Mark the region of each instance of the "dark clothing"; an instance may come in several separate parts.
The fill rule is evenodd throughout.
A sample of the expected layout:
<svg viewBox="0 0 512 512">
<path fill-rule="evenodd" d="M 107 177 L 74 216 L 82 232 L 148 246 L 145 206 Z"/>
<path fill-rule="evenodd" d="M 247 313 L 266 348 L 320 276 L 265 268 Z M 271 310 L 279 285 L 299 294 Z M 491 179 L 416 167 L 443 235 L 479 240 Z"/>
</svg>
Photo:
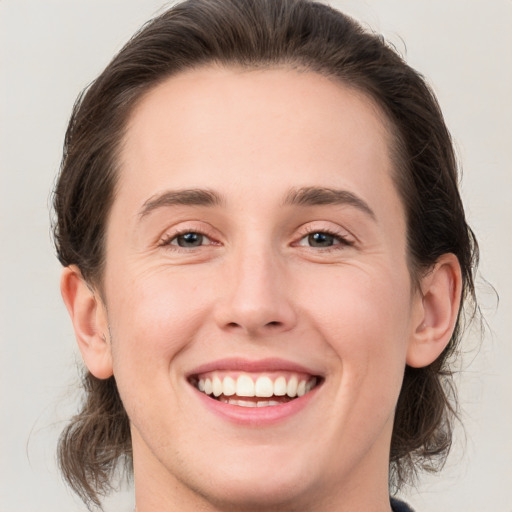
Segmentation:
<svg viewBox="0 0 512 512">
<path fill-rule="evenodd" d="M 391 505 L 393 512 L 414 512 L 413 509 L 403 502 L 393 498 L 391 498 Z"/>
</svg>

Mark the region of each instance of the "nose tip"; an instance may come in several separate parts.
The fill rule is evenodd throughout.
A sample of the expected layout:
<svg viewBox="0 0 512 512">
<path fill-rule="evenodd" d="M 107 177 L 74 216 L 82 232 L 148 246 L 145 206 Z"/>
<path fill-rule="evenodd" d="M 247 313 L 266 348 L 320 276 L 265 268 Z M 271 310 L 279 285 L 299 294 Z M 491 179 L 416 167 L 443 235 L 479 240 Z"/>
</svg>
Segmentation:
<svg viewBox="0 0 512 512">
<path fill-rule="evenodd" d="M 296 323 L 296 315 L 289 290 L 285 282 L 285 272 L 281 271 L 273 263 L 261 262 L 257 265 L 241 265 L 238 272 L 232 273 L 226 285 L 226 292 L 217 305 L 217 320 L 219 327 L 225 330 L 237 330 L 253 336 L 287 331 L 293 328 Z"/>
<path fill-rule="evenodd" d="M 292 329 L 296 322 L 294 310 L 287 297 L 268 286 L 265 290 L 253 288 L 243 291 L 238 285 L 236 294 L 219 307 L 218 319 L 221 328 L 228 330 L 239 330 L 251 335 L 280 332 Z"/>
</svg>

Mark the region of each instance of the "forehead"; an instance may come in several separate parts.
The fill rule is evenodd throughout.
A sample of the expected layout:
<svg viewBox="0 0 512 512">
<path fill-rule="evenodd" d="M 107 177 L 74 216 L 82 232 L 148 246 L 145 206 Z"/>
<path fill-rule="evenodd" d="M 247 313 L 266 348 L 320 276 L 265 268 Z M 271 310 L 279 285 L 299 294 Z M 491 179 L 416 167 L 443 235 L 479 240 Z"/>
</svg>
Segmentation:
<svg viewBox="0 0 512 512">
<path fill-rule="evenodd" d="M 166 188 L 219 187 L 229 190 L 230 186 L 247 186 L 256 192 L 268 177 L 275 189 L 293 186 L 331 186 L 366 189 L 369 194 L 390 185 L 392 132 L 386 118 L 372 100 L 364 94 L 319 74 L 288 69 L 244 70 L 234 68 L 207 67 L 184 72 L 168 79 L 151 90 L 140 100 L 129 119 L 121 156 L 120 189 L 127 191 L 140 202 Z"/>
</svg>

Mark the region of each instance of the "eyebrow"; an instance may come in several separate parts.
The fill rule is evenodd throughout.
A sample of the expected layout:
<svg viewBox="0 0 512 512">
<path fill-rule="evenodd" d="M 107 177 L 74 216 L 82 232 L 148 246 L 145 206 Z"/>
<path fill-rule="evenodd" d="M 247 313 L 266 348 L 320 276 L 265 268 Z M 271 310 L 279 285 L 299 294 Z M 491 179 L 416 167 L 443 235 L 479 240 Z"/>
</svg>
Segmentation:
<svg viewBox="0 0 512 512">
<path fill-rule="evenodd" d="M 205 206 L 209 207 L 218 206 L 224 203 L 223 198 L 216 192 L 205 189 L 185 189 L 181 190 L 171 190 L 151 197 L 144 203 L 139 213 L 139 217 L 143 218 L 156 209 L 167 206 L 185 205 L 188 206 Z"/>
<path fill-rule="evenodd" d="M 374 220 L 376 220 L 376 215 L 366 202 L 361 198 L 351 192 L 344 190 L 321 187 L 305 187 L 292 190 L 287 194 L 285 201 L 285 205 L 315 206 L 324 205 L 349 205 L 354 207 L 366 214 Z"/>
<path fill-rule="evenodd" d="M 286 196 L 284 203 L 286 205 L 308 206 L 331 205 L 349 205 L 355 207 L 369 216 L 374 220 L 377 220 L 375 214 L 365 201 L 350 191 L 323 187 L 303 187 L 298 189 L 292 189 Z M 224 198 L 216 192 L 206 189 L 185 189 L 181 190 L 170 190 L 151 197 L 144 203 L 139 213 L 139 217 L 143 218 L 156 209 L 167 206 L 185 205 L 186 206 L 203 206 L 210 207 L 219 206 L 225 203 Z"/>
</svg>

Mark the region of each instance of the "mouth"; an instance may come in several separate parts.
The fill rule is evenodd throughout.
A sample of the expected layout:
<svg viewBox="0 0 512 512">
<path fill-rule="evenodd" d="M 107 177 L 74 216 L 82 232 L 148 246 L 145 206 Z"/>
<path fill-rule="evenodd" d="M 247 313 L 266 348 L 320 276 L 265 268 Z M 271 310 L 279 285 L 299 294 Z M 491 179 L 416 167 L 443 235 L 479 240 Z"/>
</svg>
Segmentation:
<svg viewBox="0 0 512 512">
<path fill-rule="evenodd" d="M 298 399 L 309 393 L 321 383 L 321 377 L 305 373 L 289 371 L 254 372 L 232 371 L 211 371 L 190 376 L 188 380 L 197 390 L 212 399 L 224 403 L 236 406 L 249 408 L 278 406 Z"/>
</svg>

